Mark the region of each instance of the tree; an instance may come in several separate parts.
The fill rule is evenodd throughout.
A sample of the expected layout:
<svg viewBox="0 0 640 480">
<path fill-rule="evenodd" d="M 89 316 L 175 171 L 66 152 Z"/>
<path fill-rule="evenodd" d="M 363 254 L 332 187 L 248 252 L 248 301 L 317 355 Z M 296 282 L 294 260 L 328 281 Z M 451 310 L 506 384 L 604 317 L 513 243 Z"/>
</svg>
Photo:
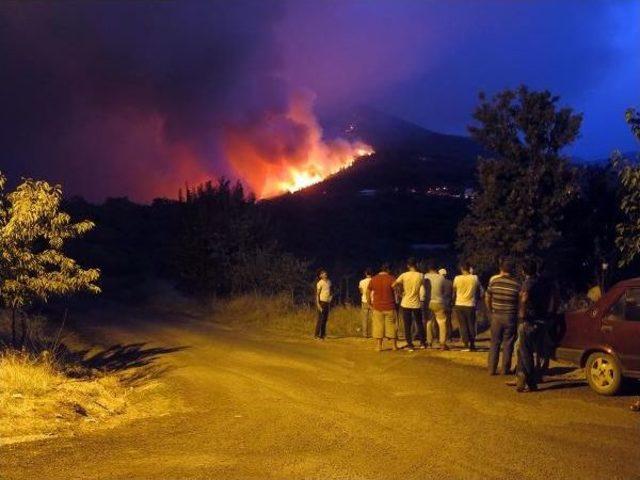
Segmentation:
<svg viewBox="0 0 640 480">
<path fill-rule="evenodd" d="M 616 225 L 616 245 L 620 252 L 619 266 L 622 267 L 630 264 L 640 253 L 640 165 L 634 164 L 622 156 L 621 152 L 617 151 L 612 155 L 611 162 L 618 175 L 620 194 L 620 209 L 624 220 Z M 627 123 L 635 137 L 640 141 L 640 115 L 635 109 L 628 109 L 625 116 Z"/>
<path fill-rule="evenodd" d="M 561 153 L 562 149 L 573 142 L 578 136 L 582 119 L 582 114 L 575 114 L 571 108 L 558 108 L 558 98 L 548 91 L 536 92 L 522 86 L 515 90 L 504 90 L 488 100 L 481 92 L 480 103 L 473 115 L 478 124 L 468 127 L 472 136 L 488 153 L 488 158 L 478 157 L 479 194 L 472 202 L 469 212 L 458 227 L 458 244 L 464 257 L 473 263 L 479 272 L 486 273 L 493 269 L 501 255 L 510 255 L 517 258 L 528 257 L 544 259 L 561 236 L 560 226 L 565 208 L 576 192 L 574 173 L 567 160 Z"/>
<path fill-rule="evenodd" d="M 187 188 L 184 202 L 181 202 L 181 222 L 173 249 L 172 256 L 177 274 L 182 288 L 201 296 L 229 294 L 231 290 L 231 281 L 230 274 L 237 252 L 247 251 L 248 247 L 257 244 L 263 236 L 266 223 L 256 215 L 254 198 L 245 195 L 242 185 L 237 182 L 233 187 L 227 179 L 221 178 L 217 183 L 207 182 L 194 188 Z"/>
<path fill-rule="evenodd" d="M 308 264 L 281 250 L 274 239 L 273 230 L 268 216 L 258 208 L 254 196 L 245 194 L 241 183 L 237 182 L 233 185 L 226 178 L 220 178 L 217 183 L 207 182 L 194 188 L 186 188 L 184 195 L 180 195 L 180 223 L 171 254 L 181 288 L 202 297 L 247 293 L 272 294 L 286 292 L 295 297 L 308 286 L 304 282 Z"/>
<path fill-rule="evenodd" d="M 308 262 L 302 261 L 290 254 L 279 250 L 275 242 L 271 242 L 264 245 L 257 246 L 247 251 L 238 252 L 231 269 L 231 277 L 232 293 L 239 293 L 251 292 L 264 295 L 272 295 L 276 293 L 287 292 L 292 299 L 297 299 L 308 295 L 309 284 L 307 275 L 309 268 Z"/>
<path fill-rule="evenodd" d="M 96 283 L 101 273 L 96 269 L 83 269 L 63 252 L 66 241 L 84 234 L 93 228 L 94 224 L 88 221 L 72 223 L 69 215 L 61 211 L 62 191 L 60 186 L 52 186 L 46 182 L 27 179 L 12 192 L 5 193 L 6 178 L 0 172 L 0 297 L 5 307 L 11 311 L 12 325 L 12 341 L 14 346 L 23 346 L 28 330 L 27 309 L 37 302 L 47 302 L 50 297 L 68 295 L 81 291 L 101 292 Z M 16 318 L 19 314 L 21 318 L 21 340 L 17 343 Z"/>
</svg>

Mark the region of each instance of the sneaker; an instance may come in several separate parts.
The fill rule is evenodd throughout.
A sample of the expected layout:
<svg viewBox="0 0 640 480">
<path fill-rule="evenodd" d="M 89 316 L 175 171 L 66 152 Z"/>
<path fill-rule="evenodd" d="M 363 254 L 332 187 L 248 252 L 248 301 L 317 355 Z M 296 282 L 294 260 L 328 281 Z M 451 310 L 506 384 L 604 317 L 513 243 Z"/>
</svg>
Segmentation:
<svg viewBox="0 0 640 480">
<path fill-rule="evenodd" d="M 463 348 L 459 351 L 464 352 L 471 352 L 471 349 L 467 347 Z"/>
<path fill-rule="evenodd" d="M 444 351 L 448 351 L 451 349 L 445 344 L 440 347 L 440 350 Z"/>
<path fill-rule="evenodd" d="M 408 345 L 405 347 L 408 352 L 414 352 L 415 350 L 413 345 Z"/>
<path fill-rule="evenodd" d="M 425 344 L 421 344 L 419 347 L 419 349 L 423 350 L 427 349 L 427 345 Z"/>
<path fill-rule="evenodd" d="M 634 412 L 640 412 L 640 400 L 639 400 L 630 406 L 630 410 Z"/>
</svg>

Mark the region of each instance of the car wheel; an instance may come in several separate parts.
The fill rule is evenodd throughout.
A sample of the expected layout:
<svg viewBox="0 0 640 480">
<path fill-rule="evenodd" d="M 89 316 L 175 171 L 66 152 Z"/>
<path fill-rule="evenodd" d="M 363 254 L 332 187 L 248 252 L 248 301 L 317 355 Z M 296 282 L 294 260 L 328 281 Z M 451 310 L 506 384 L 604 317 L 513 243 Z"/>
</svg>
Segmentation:
<svg viewBox="0 0 640 480">
<path fill-rule="evenodd" d="M 585 372 L 588 383 L 593 390 L 602 395 L 615 395 L 620 389 L 622 382 L 622 378 L 621 369 L 617 361 L 613 356 L 603 352 L 594 352 L 588 357 L 585 368 Z"/>
</svg>

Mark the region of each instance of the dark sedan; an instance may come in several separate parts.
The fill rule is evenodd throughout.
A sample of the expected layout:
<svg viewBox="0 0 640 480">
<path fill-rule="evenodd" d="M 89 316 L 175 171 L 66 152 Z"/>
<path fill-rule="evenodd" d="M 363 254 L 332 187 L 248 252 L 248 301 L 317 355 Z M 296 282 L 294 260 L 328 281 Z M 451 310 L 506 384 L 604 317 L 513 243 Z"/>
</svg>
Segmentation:
<svg viewBox="0 0 640 480">
<path fill-rule="evenodd" d="M 640 378 L 640 277 L 617 283 L 599 300 L 587 309 L 565 313 L 563 334 L 556 352 L 556 358 L 570 361 L 584 368 L 587 380 L 592 389 L 603 395 L 613 395 L 619 392 L 623 378 Z"/>
</svg>

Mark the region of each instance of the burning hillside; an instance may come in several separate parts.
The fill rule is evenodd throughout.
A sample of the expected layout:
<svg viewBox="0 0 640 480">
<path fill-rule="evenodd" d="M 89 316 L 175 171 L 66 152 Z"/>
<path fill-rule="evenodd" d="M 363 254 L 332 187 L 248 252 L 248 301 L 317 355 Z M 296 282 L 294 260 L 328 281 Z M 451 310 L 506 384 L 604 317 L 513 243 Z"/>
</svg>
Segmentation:
<svg viewBox="0 0 640 480">
<path fill-rule="evenodd" d="M 239 177 L 249 185 L 259 198 L 265 198 L 299 190 L 319 182 L 331 175 L 350 166 L 359 158 L 373 153 L 372 147 L 360 141 L 349 141 L 342 139 L 326 140 L 322 138 L 323 132 L 313 112 L 313 97 L 309 94 L 299 94 L 293 96 L 287 109 L 281 113 L 268 112 L 251 121 L 226 127 L 224 135 L 224 148 L 226 156 Z"/>
</svg>

